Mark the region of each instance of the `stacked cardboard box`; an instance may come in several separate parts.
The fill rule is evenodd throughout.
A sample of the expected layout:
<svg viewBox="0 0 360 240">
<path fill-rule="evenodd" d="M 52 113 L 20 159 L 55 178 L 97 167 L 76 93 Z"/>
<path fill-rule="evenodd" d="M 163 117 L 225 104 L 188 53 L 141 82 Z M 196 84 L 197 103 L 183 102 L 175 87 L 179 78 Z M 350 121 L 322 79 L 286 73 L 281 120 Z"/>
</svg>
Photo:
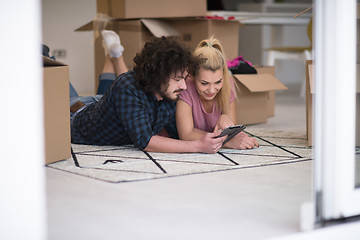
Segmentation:
<svg viewBox="0 0 360 240">
<path fill-rule="evenodd" d="M 227 58 L 231 59 L 238 56 L 238 41 L 239 37 L 238 32 L 240 24 L 238 21 L 218 20 L 213 20 L 201 18 L 170 18 L 166 19 L 147 19 L 125 20 L 117 20 L 111 21 L 107 24 L 107 28 L 118 33 L 125 48 L 125 50 L 123 54 L 125 62 L 128 66 L 129 70 L 133 68 L 133 57 L 142 49 L 146 41 L 153 36 L 159 37 L 163 36 L 170 37 L 175 37 L 186 46 L 192 50 L 195 48 L 200 41 L 207 38 L 212 35 L 221 41 Z M 101 73 L 105 59 L 105 56 L 101 38 L 95 38 L 95 76 L 97 77 Z M 78 31 L 92 31 L 94 28 L 94 22 L 92 21 L 75 30 Z M 98 83 L 96 79 L 96 85 Z"/>
<path fill-rule="evenodd" d="M 58 62 L 46 57 L 43 57 L 44 66 L 43 71 L 44 101 L 44 112 L 45 134 L 45 159 L 47 164 L 57 161 L 66 159 L 71 157 L 70 123 L 69 112 L 70 107 L 69 98 L 69 67 L 62 63 Z"/>
<path fill-rule="evenodd" d="M 312 78 L 313 73 L 313 69 L 312 60 L 308 60 L 306 63 L 306 128 L 307 140 L 308 146 L 312 146 L 313 145 L 312 128 L 312 112 L 313 112 L 312 108 L 313 104 L 312 102 L 314 94 L 313 77 Z"/>
<path fill-rule="evenodd" d="M 313 64 L 311 60 L 310 60 L 306 62 L 306 123 L 307 127 L 306 129 L 308 146 L 313 146 L 314 142 L 313 141 L 313 100 L 315 92 L 314 89 L 313 68 Z M 359 74 L 358 74 L 357 78 L 356 89 L 356 127 L 355 125 L 356 133 L 356 137 L 355 142 L 356 146 L 360 146 L 360 108 L 359 110 L 360 102 L 360 79 Z M 360 73 L 360 65 L 357 65 L 357 73 L 358 73 Z"/>
<path fill-rule="evenodd" d="M 195 0 L 197 1 L 189 0 L 150 0 L 97 0 L 97 12 L 102 13 L 114 18 L 125 19 L 148 18 L 157 18 L 180 17 L 188 17 L 205 16 L 207 9 L 206 0 Z"/>
</svg>

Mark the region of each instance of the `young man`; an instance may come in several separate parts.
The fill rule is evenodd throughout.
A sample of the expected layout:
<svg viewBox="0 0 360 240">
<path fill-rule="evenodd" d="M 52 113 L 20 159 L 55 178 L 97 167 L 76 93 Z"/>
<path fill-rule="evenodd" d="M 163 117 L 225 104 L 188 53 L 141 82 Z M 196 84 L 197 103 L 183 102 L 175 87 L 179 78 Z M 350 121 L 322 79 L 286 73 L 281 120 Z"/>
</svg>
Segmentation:
<svg viewBox="0 0 360 240">
<path fill-rule="evenodd" d="M 163 37 L 164 38 L 154 38 L 145 44 L 143 50 L 134 57 L 135 66 L 133 70 L 123 73 L 113 82 L 111 86 L 98 101 L 84 107 L 73 116 L 71 126 L 72 143 L 99 145 L 118 145 L 133 144 L 141 150 L 153 152 L 193 152 L 216 153 L 221 147 L 226 137 L 214 138 L 220 133 L 210 133 L 195 141 L 184 141 L 178 140 L 175 119 L 175 107 L 180 92 L 186 88 L 185 80 L 190 72 L 194 73 L 198 68 L 200 59 L 194 57 L 190 52 L 174 41 Z M 107 52 L 111 53 L 117 44 L 111 43 L 104 38 Z"/>
</svg>

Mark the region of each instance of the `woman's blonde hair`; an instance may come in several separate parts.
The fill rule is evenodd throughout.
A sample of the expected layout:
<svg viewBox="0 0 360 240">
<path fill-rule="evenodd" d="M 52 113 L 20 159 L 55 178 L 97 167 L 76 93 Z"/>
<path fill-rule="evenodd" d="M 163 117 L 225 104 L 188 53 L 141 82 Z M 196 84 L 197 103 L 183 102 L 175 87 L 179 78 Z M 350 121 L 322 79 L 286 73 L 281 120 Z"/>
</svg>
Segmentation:
<svg viewBox="0 0 360 240">
<path fill-rule="evenodd" d="M 201 41 L 198 45 L 194 52 L 194 55 L 205 60 L 200 64 L 200 68 L 207 70 L 215 71 L 221 69 L 222 69 L 223 73 L 223 84 L 222 88 L 216 96 L 215 99 L 216 103 L 216 107 L 224 114 L 229 113 L 230 109 L 229 106 L 231 91 L 231 86 L 226 59 L 223 49 L 219 40 L 218 40 L 212 36 L 212 37 Z"/>
</svg>

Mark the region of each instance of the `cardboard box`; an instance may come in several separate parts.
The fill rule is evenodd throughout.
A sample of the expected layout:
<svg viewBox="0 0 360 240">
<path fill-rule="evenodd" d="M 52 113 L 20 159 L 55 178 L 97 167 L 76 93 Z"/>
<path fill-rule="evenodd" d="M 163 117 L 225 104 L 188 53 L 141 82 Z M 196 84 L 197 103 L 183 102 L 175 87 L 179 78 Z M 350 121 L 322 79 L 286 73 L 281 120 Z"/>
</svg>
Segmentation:
<svg viewBox="0 0 360 240">
<path fill-rule="evenodd" d="M 43 57 L 44 64 L 43 73 L 44 95 L 44 110 L 45 144 L 45 156 L 46 164 L 61 160 L 66 159 L 71 157 L 71 146 L 70 123 L 70 112 L 69 89 L 69 67 L 61 63 L 46 57 Z"/>
<path fill-rule="evenodd" d="M 313 96 L 314 92 L 313 79 L 312 75 L 313 73 L 312 64 L 312 60 L 307 60 L 306 63 L 306 131 L 308 147 L 313 145 L 312 138 L 312 104 Z"/>
<path fill-rule="evenodd" d="M 223 20 L 201 19 L 169 19 L 168 21 L 178 33 L 179 32 L 180 36 L 179 40 L 193 51 L 196 48 L 200 41 L 213 36 L 221 42 L 225 55 L 227 59 L 233 59 L 239 56 L 239 28 L 243 27 L 245 26 L 236 20 Z"/>
<path fill-rule="evenodd" d="M 273 117 L 275 114 L 275 91 L 273 90 L 271 91 L 269 91 L 268 110 L 268 117 Z M 275 67 L 271 66 L 255 66 L 256 69 L 258 74 L 270 74 L 275 77 Z"/>
<path fill-rule="evenodd" d="M 306 126 L 307 140 L 308 146 L 313 146 L 313 129 L 312 124 L 313 116 L 312 118 L 313 106 L 313 100 L 315 92 L 314 90 L 313 67 L 312 61 L 308 60 L 307 62 L 306 60 Z M 360 66 L 358 63 L 357 68 L 357 72 L 356 95 L 356 124 L 355 128 L 356 132 L 356 137 L 355 142 L 356 146 L 360 146 L 360 90 Z"/>
<path fill-rule="evenodd" d="M 237 93 L 236 108 L 237 106 L 237 124 L 252 124 L 265 123 L 269 117 L 274 115 L 275 95 L 275 90 L 285 90 L 288 88 L 278 80 L 274 75 L 275 71 L 273 67 L 256 67 L 258 74 L 237 74 L 233 75 L 235 82 Z"/>
<path fill-rule="evenodd" d="M 133 59 L 137 53 L 141 51 L 146 41 L 153 36 L 159 37 L 164 36 L 177 38 L 179 41 L 192 50 L 197 46 L 200 41 L 214 35 L 214 37 L 220 40 L 223 46 L 227 58 L 232 59 L 238 56 L 239 28 L 243 26 L 239 21 L 221 20 L 215 20 L 200 18 L 171 18 L 167 19 L 148 19 L 126 20 L 116 20 L 108 22 L 106 28 L 114 31 L 118 33 L 125 50 L 123 54 L 125 62 L 130 70 L 133 68 Z M 104 66 L 105 56 L 101 37 L 95 38 L 95 75 L 96 89 L 98 82 L 98 77 Z M 95 28 L 94 36 L 101 36 L 99 27 L 94 22 L 90 22 L 74 31 L 91 31 Z"/>
<path fill-rule="evenodd" d="M 188 17 L 205 16 L 207 11 L 207 0 L 195 0 L 197 1 L 189 0 L 150 0 L 97 0 L 97 12 L 102 13 L 114 18 L 126 19 L 149 18 L 157 18 L 180 17 Z"/>
</svg>

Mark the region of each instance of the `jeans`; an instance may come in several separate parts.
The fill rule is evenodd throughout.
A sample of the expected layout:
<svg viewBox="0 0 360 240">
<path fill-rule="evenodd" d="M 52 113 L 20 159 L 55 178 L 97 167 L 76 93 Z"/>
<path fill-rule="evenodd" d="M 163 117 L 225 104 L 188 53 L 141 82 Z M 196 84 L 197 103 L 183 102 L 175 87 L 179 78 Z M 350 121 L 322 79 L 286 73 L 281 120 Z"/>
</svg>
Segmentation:
<svg viewBox="0 0 360 240">
<path fill-rule="evenodd" d="M 80 101 L 85 104 L 85 106 L 74 113 L 70 112 L 70 121 L 72 122 L 73 117 L 79 112 L 84 109 L 84 107 L 100 100 L 102 96 L 111 85 L 116 78 L 116 74 L 112 73 L 101 73 L 99 77 L 99 84 L 97 92 L 97 94 L 93 96 L 79 96 L 75 89 L 74 88 L 70 82 L 70 106 Z"/>
</svg>

